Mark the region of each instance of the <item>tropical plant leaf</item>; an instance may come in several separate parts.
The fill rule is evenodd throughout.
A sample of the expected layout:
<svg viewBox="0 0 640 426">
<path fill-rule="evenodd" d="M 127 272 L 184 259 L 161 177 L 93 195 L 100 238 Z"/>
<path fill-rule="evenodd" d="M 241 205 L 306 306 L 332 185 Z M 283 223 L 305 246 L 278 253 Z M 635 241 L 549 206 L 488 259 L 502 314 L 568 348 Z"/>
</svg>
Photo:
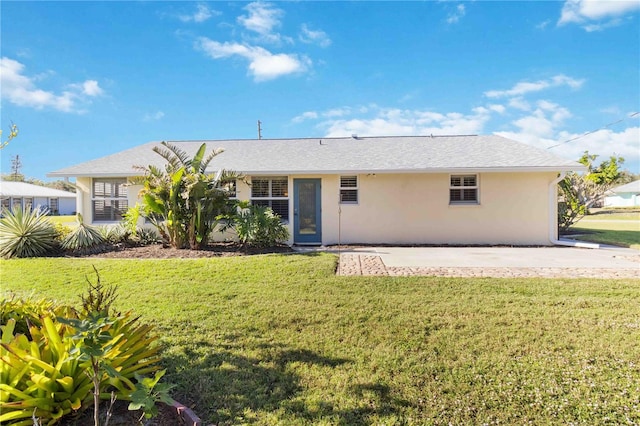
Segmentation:
<svg viewBox="0 0 640 426">
<path fill-rule="evenodd" d="M 0 256 L 7 258 L 16 257 L 34 257 L 43 256 L 53 251 L 56 246 L 56 239 L 57 233 L 55 228 L 44 213 L 38 210 L 30 211 L 24 211 L 20 208 L 12 212 L 8 211 L 4 211 L 4 217 L 0 219 Z"/>
</svg>

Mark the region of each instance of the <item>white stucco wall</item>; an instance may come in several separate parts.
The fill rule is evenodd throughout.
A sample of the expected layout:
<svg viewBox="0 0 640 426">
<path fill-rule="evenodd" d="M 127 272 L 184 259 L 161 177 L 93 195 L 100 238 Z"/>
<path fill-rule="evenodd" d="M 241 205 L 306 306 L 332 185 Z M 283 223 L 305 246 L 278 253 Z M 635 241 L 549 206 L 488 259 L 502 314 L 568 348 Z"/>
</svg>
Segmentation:
<svg viewBox="0 0 640 426">
<path fill-rule="evenodd" d="M 449 205 L 449 174 L 382 174 L 358 176 L 359 204 L 339 204 L 339 175 L 305 175 L 289 176 L 290 234 L 293 235 L 293 179 L 298 178 L 321 178 L 322 226 L 322 241 L 324 245 L 365 243 L 370 244 L 486 244 L 549 245 L 549 217 L 553 212 L 549 205 L 549 183 L 556 177 L 556 173 L 478 173 L 480 203 L 476 205 Z M 80 194 L 77 201 L 87 222 L 91 215 L 91 178 L 78 178 L 76 182 Z M 250 187 L 240 182 L 236 191 L 239 199 L 250 199 Z M 131 186 L 128 193 L 129 205 L 134 206 L 140 187 Z M 223 239 L 230 238 L 228 234 L 219 238 Z"/>
<path fill-rule="evenodd" d="M 555 178 L 555 174 L 493 173 L 479 175 L 479 193 L 480 203 L 476 205 L 449 205 L 449 174 L 392 174 L 359 175 L 359 201 L 358 205 L 338 204 L 338 177 L 323 180 L 323 244 L 334 244 L 338 242 L 338 217 L 341 231 L 340 239 L 342 243 L 393 244 L 487 244 L 544 245 L 549 244 L 549 218 L 548 185 Z M 342 212 L 338 216 L 338 206 Z"/>
<path fill-rule="evenodd" d="M 629 207 L 640 206 L 640 195 L 633 193 L 623 193 L 605 197 L 604 202 L 604 207 Z"/>
</svg>

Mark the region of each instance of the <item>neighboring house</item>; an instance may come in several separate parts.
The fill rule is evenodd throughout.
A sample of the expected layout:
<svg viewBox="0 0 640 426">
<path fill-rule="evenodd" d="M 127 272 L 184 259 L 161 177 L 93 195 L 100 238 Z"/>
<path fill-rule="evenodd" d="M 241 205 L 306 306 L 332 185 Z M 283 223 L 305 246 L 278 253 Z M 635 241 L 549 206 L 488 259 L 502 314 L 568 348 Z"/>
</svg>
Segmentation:
<svg viewBox="0 0 640 426">
<path fill-rule="evenodd" d="M 608 193 L 608 194 L 604 199 L 604 207 L 627 207 L 640 206 L 640 179 L 612 189 Z"/>
<path fill-rule="evenodd" d="M 565 160 L 542 150 L 498 136 L 357 137 L 332 138 L 186 141 L 170 142 L 193 155 L 202 142 L 207 144 L 207 150 L 225 150 L 210 163 L 211 173 L 224 169 L 243 173 L 251 185 L 238 181 L 237 198 L 272 207 L 288 225 L 292 244 L 485 244 L 550 245 L 557 239 L 557 207 L 556 190 L 559 174 L 569 171 L 584 171 L 584 167 L 576 162 Z M 49 173 L 53 177 L 76 177 L 78 208 L 88 223 L 101 224 L 118 221 L 126 209 L 136 203 L 140 186 L 128 186 L 129 178 L 141 174 L 134 166 L 164 166 L 164 160 L 151 149 L 160 143 L 152 142 L 108 156 Z"/>
<path fill-rule="evenodd" d="M 14 211 L 19 208 L 24 210 L 43 209 L 48 209 L 51 215 L 66 215 L 75 214 L 76 210 L 76 194 L 69 192 L 22 182 L 6 181 L 0 181 L 0 194 L 2 210 L 8 209 Z"/>
</svg>

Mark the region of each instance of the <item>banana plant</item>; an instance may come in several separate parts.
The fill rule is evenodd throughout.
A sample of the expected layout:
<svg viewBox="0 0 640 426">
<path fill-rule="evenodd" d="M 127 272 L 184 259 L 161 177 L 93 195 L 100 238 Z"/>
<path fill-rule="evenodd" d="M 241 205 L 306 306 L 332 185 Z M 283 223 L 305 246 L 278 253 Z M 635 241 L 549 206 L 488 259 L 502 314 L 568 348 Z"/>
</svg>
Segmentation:
<svg viewBox="0 0 640 426">
<path fill-rule="evenodd" d="M 222 170 L 215 174 L 208 173 L 207 169 L 213 158 L 221 152 L 215 150 L 206 155 L 206 144 L 202 144 L 192 158 L 183 150 L 174 144 L 162 142 L 161 146 L 152 149 L 167 161 L 164 170 L 153 165 L 136 167 L 143 172 L 144 176 L 133 180 L 133 183 L 142 184 L 143 188 L 140 193 L 144 216 L 151 222 L 170 245 L 177 248 L 199 249 L 207 243 L 208 237 L 215 226 L 217 217 L 225 207 L 229 192 L 224 187 L 230 182 L 243 177 L 236 173 Z"/>
</svg>

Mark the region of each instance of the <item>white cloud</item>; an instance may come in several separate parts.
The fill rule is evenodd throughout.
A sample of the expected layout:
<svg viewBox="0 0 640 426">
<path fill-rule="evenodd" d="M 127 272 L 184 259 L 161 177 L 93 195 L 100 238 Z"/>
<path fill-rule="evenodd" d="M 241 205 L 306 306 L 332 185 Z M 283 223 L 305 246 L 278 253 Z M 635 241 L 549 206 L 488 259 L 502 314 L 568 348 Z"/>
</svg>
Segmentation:
<svg viewBox="0 0 640 426">
<path fill-rule="evenodd" d="M 415 109 L 384 108 L 375 104 L 347 106 L 319 111 L 308 111 L 294 118 L 291 122 L 315 121 L 315 128 L 326 137 L 343 137 L 355 134 L 362 136 L 405 135 L 431 135 L 480 134 L 493 133 L 543 149 L 551 148 L 549 152 L 569 160 L 577 160 L 586 149 L 604 159 L 612 155 L 624 156 L 627 165 L 640 165 L 640 115 L 630 115 L 634 123 L 617 132 L 608 128 L 584 134 L 567 131 L 567 121 L 574 116 L 570 110 L 556 102 L 544 99 L 525 101 L 521 98 L 511 98 L 508 104 L 487 104 L 472 108 L 470 112 L 443 112 Z M 562 143 L 576 137 L 575 141 Z"/>
<path fill-rule="evenodd" d="M 206 21 L 212 17 L 217 16 L 221 14 L 221 12 L 210 9 L 206 3 L 198 3 L 196 7 L 196 11 L 192 14 L 188 15 L 181 15 L 178 17 L 181 21 L 186 22 L 190 22 L 201 23 Z"/>
<path fill-rule="evenodd" d="M 486 108 L 476 108 L 472 114 L 450 113 L 443 114 L 431 111 L 413 110 L 406 110 L 391 108 L 381 108 L 373 105 L 366 108 L 370 116 L 365 118 L 348 118 L 331 119 L 331 115 L 324 113 L 319 115 L 328 118 L 317 126 L 323 129 L 326 137 L 348 136 L 354 134 L 365 136 L 398 135 L 429 135 L 476 134 L 482 132 L 485 123 L 490 119 L 491 111 Z M 364 114 L 357 108 L 348 108 L 349 113 L 356 111 L 360 114 Z"/>
<path fill-rule="evenodd" d="M 566 0 L 563 6 L 558 24 L 559 26 L 571 23 L 582 25 L 585 30 L 590 32 L 602 30 L 608 27 L 616 26 L 623 22 L 620 17 L 640 9 L 640 3 L 636 0 Z"/>
<path fill-rule="evenodd" d="M 305 56 L 300 56 L 293 54 L 274 54 L 261 47 L 248 45 L 239 43 L 222 43 L 203 37 L 199 37 L 196 43 L 196 48 L 203 51 L 209 56 L 214 59 L 219 59 L 234 56 L 239 56 L 249 61 L 249 73 L 253 76 L 256 82 L 274 79 L 286 75 L 305 72 L 311 65 L 311 61 Z"/>
<path fill-rule="evenodd" d="M 83 83 L 79 84 L 73 84 L 69 86 L 73 88 L 77 89 L 85 95 L 91 97 L 101 96 L 104 92 L 102 88 L 100 88 L 98 82 L 95 80 L 87 80 Z"/>
<path fill-rule="evenodd" d="M 301 26 L 301 31 L 299 35 L 299 40 L 304 43 L 311 44 L 316 44 L 322 47 L 328 47 L 332 42 L 331 40 L 325 32 L 320 30 L 310 30 L 306 23 Z"/>
<path fill-rule="evenodd" d="M 83 93 L 89 96 L 98 96 L 102 94 L 103 94 L 103 90 L 99 86 L 98 82 L 94 80 L 88 80 L 83 83 Z"/>
<path fill-rule="evenodd" d="M 257 33 L 260 41 L 271 43 L 279 43 L 283 40 L 289 42 L 293 41 L 288 37 L 283 37 L 278 33 L 273 30 L 281 26 L 281 19 L 284 15 L 284 11 L 274 7 L 271 3 L 261 2 L 254 2 L 249 4 L 244 8 L 248 13 L 248 15 L 242 15 L 237 18 L 238 23 L 248 30 Z"/>
<path fill-rule="evenodd" d="M 528 93 L 542 91 L 542 90 L 554 87 L 567 86 L 574 89 L 580 88 L 584 84 L 585 80 L 583 79 L 576 79 L 560 74 L 549 79 L 532 82 L 523 81 L 518 83 L 510 89 L 504 90 L 492 90 L 484 92 L 484 96 L 491 98 L 508 97 L 512 96 L 515 97 L 524 95 Z"/>
<path fill-rule="evenodd" d="M 318 113 L 314 111 L 307 111 L 295 117 L 291 120 L 294 123 L 300 123 L 307 120 L 313 119 L 317 119 L 318 117 Z"/>
<path fill-rule="evenodd" d="M 520 110 L 527 111 L 531 109 L 531 107 L 529 103 L 522 98 L 520 97 L 514 97 L 516 98 L 511 98 L 509 101 L 509 106 Z"/>
<path fill-rule="evenodd" d="M 541 22 L 535 26 L 535 28 L 541 30 L 545 30 L 551 22 L 551 20 L 546 20 L 542 22 Z"/>
<path fill-rule="evenodd" d="M 540 99 L 536 104 L 536 108 L 528 114 L 520 117 L 510 123 L 515 129 L 496 132 L 496 134 L 541 148 L 564 158 L 576 160 L 587 150 L 591 153 L 600 155 L 602 160 L 612 155 L 622 156 L 627 160 L 627 164 L 640 164 L 640 148 L 638 144 L 640 140 L 640 125 L 632 126 L 617 132 L 611 129 L 602 129 L 588 133 L 576 133 L 565 130 L 566 120 L 572 116 L 571 112 L 566 108 L 555 103 Z"/>
<path fill-rule="evenodd" d="M 640 140 L 640 126 L 629 127 L 618 132 L 610 129 L 604 129 L 585 135 L 566 132 L 562 132 L 558 135 L 557 140 L 553 145 L 560 143 L 557 147 L 551 148 L 549 152 L 569 158 L 578 159 L 584 151 L 588 150 L 591 154 L 595 154 L 599 155 L 598 160 L 604 160 L 608 158 L 612 155 L 621 156 L 625 159 L 625 164 L 640 164 L 640 150 L 638 144 Z M 568 143 L 561 143 L 574 138 L 580 138 Z"/>
<path fill-rule="evenodd" d="M 625 157 L 625 164 L 640 164 L 640 151 L 637 146 L 640 139 L 640 126 L 626 128 L 618 132 L 608 129 L 604 129 L 588 134 L 575 133 L 562 130 L 546 137 L 535 133 L 527 133 L 523 131 L 510 131 L 496 132 L 496 134 L 540 148 L 547 149 L 551 153 L 567 159 L 577 160 L 586 151 L 599 156 L 599 160 L 604 160 L 613 155 Z"/>
<path fill-rule="evenodd" d="M 505 106 L 504 105 L 496 104 L 492 104 L 487 107 L 491 110 L 500 113 L 498 114 L 503 114 L 506 110 Z"/>
<path fill-rule="evenodd" d="M 349 107 L 341 107 L 339 108 L 335 108 L 328 110 L 323 113 L 323 117 L 341 117 L 347 115 L 349 115 L 352 111 L 353 110 Z"/>
<path fill-rule="evenodd" d="M 458 4 L 454 12 L 450 13 L 445 21 L 449 24 L 453 24 L 458 23 L 461 18 L 465 16 L 466 12 L 465 5 L 463 4 Z"/>
<path fill-rule="evenodd" d="M 87 101 L 86 97 L 94 97 L 102 95 L 104 91 L 95 80 L 87 80 L 82 83 L 68 84 L 68 90 L 64 90 L 59 94 L 36 87 L 35 82 L 43 77 L 29 77 L 24 74 L 25 66 L 21 63 L 4 56 L 0 60 L 0 84 L 2 88 L 2 97 L 15 105 L 39 109 L 50 108 L 65 112 L 84 112 L 78 108 L 78 104 Z"/>
<path fill-rule="evenodd" d="M 163 119 L 165 115 L 166 114 L 162 111 L 158 111 L 154 113 L 148 113 L 144 115 L 143 120 L 144 121 L 157 121 Z"/>
</svg>

